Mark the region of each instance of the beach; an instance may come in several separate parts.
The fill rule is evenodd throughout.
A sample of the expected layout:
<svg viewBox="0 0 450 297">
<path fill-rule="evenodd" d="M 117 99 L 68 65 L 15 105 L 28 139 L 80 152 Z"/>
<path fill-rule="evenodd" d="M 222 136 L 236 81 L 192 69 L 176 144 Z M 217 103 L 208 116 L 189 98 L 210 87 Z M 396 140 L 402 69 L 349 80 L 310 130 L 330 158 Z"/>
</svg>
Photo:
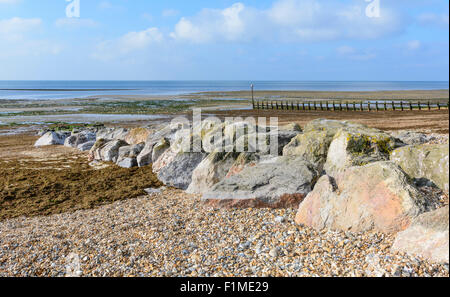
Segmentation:
<svg viewBox="0 0 450 297">
<path fill-rule="evenodd" d="M 409 131 L 426 134 L 433 140 L 430 144 L 448 144 L 449 110 L 379 111 L 332 111 L 252 110 L 251 95 L 247 92 L 207 92 L 172 96 L 102 96 L 86 99 L 38 100 L 3 100 L 0 117 L 0 169 L 2 180 L 0 223 L 0 276 L 298 276 L 449 276 L 448 263 L 434 263 L 424 258 L 392 251 L 395 235 L 374 231 L 366 232 L 320 231 L 295 223 L 296 208 L 222 208 L 201 203 L 201 195 L 190 194 L 170 186 L 163 186 L 150 167 L 125 169 L 107 161 L 97 169 L 89 165 L 89 153 L 62 146 L 34 147 L 39 130 L 80 129 L 96 124 L 116 129 L 144 127 L 150 130 L 168 124 L 174 117 L 185 116 L 191 120 L 193 108 L 201 108 L 203 117 L 230 118 L 264 118 L 277 117 L 280 125 L 295 124 L 304 127 L 314 120 L 323 119 L 354 122 L 391 133 Z M 448 90 L 439 91 L 345 92 L 263 91 L 254 93 L 258 98 L 312 100 L 343 100 L 348 99 L 375 100 L 448 100 Z M 420 188 L 423 194 L 438 200 L 440 207 L 448 205 L 448 196 L 435 188 Z"/>
</svg>

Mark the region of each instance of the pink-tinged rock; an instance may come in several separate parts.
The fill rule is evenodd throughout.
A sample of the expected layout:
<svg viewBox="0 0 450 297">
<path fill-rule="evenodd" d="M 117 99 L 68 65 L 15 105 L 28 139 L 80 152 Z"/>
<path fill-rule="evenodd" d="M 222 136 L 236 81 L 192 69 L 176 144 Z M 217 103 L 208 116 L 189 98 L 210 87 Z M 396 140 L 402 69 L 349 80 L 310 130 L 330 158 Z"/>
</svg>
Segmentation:
<svg viewBox="0 0 450 297">
<path fill-rule="evenodd" d="M 409 228 L 402 232 L 398 233 L 392 249 L 395 252 L 399 251 L 407 253 L 414 256 L 418 256 L 434 262 L 443 263 L 449 263 L 449 206 L 430 212 L 424 213 L 414 220 Z"/>
<path fill-rule="evenodd" d="M 374 230 L 386 233 L 395 233 L 406 229 L 416 217 L 430 208 L 431 203 L 411 184 L 407 176 L 398 166 L 391 162 L 378 162 L 360 167 L 352 167 L 340 174 L 334 179 L 328 176 L 324 176 L 318 181 L 313 190 L 300 205 L 296 218 L 296 222 L 319 230 L 324 229 L 340 230 L 356 232 Z"/>
<path fill-rule="evenodd" d="M 163 168 L 172 162 L 175 158 L 178 153 L 178 152 L 171 150 L 173 149 L 168 149 L 160 156 L 157 161 L 153 163 L 152 168 L 154 173 L 158 174 L 161 170 Z"/>
</svg>

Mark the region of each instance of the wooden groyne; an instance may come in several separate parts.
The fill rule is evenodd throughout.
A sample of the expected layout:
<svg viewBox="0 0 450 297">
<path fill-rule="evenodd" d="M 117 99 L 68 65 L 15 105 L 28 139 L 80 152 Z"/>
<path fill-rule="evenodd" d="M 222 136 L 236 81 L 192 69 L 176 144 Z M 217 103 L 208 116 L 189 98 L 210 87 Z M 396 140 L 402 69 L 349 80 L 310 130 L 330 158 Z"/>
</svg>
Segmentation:
<svg viewBox="0 0 450 297">
<path fill-rule="evenodd" d="M 426 111 L 448 109 L 449 103 L 448 101 L 444 102 L 426 101 L 427 102 L 417 101 L 351 101 L 353 102 L 345 101 L 311 101 L 289 100 L 260 100 L 258 99 L 253 101 L 253 109 L 262 110 L 275 110 L 308 111 L 405 111 L 422 110 Z"/>
</svg>

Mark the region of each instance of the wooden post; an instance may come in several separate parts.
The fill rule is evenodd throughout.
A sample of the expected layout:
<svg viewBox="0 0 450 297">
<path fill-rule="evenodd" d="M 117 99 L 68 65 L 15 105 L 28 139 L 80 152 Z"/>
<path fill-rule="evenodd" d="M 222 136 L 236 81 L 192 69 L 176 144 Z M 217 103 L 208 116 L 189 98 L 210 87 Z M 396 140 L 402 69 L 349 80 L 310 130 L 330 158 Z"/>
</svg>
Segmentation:
<svg viewBox="0 0 450 297">
<path fill-rule="evenodd" d="M 379 110 L 378 101 L 376 101 L 376 110 L 378 113 Z"/>
<path fill-rule="evenodd" d="M 404 108 L 403 101 L 400 101 L 401 109 L 401 111 L 404 111 Z"/>
<path fill-rule="evenodd" d="M 384 110 L 387 111 L 387 103 L 388 102 L 384 101 Z"/>
<path fill-rule="evenodd" d="M 418 103 L 419 111 L 423 110 L 422 109 L 420 101 Z"/>
<path fill-rule="evenodd" d="M 314 110 L 317 111 L 317 107 L 316 103 L 318 102 L 314 101 Z"/>
<path fill-rule="evenodd" d="M 278 102 L 279 101 L 275 101 L 276 105 L 276 110 L 278 110 L 279 109 Z"/>
<path fill-rule="evenodd" d="M 326 109 L 328 112 L 329 108 L 329 103 L 330 102 L 326 101 Z"/>
<path fill-rule="evenodd" d="M 393 100 L 392 102 L 393 110 L 395 111 L 396 110 L 395 106 L 395 102 Z"/>
<path fill-rule="evenodd" d="M 253 109 L 255 108 L 254 93 L 254 86 L 255 85 L 251 84 L 251 91 L 252 101 Z"/>
<path fill-rule="evenodd" d="M 346 105 L 346 111 L 349 111 L 349 104 L 347 100 Z"/>
<path fill-rule="evenodd" d="M 320 108 L 322 112 L 323 110 L 323 104 L 321 100 L 320 102 Z"/>
<path fill-rule="evenodd" d="M 368 110 L 370 113 L 371 109 L 371 103 L 369 99 L 368 104 Z"/>
<path fill-rule="evenodd" d="M 428 101 L 427 105 L 428 103 L 428 110 L 432 110 L 431 109 L 430 101 Z"/>
<path fill-rule="evenodd" d="M 336 111 L 336 106 L 334 100 L 333 103 L 333 111 Z"/>
<path fill-rule="evenodd" d="M 305 106 L 305 102 L 303 100 L 302 105 L 302 110 L 305 111 L 306 110 Z"/>
<path fill-rule="evenodd" d="M 353 105 L 353 111 L 356 111 L 356 103 L 354 100 Z"/>
<path fill-rule="evenodd" d="M 360 101 L 360 111 L 364 111 L 363 103 L 364 102 Z"/>
<path fill-rule="evenodd" d="M 409 100 L 409 105 L 411 112 L 413 109 L 412 102 L 410 101 Z"/>
<path fill-rule="evenodd" d="M 441 109 L 439 101 L 437 104 L 438 110 L 442 110 Z"/>
</svg>

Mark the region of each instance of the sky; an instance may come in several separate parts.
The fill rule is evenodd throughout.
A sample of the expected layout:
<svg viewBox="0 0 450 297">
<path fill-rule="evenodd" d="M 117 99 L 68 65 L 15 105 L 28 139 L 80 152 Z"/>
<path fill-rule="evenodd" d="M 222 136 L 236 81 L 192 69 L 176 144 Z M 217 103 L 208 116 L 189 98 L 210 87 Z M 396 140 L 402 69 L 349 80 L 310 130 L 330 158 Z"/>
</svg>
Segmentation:
<svg viewBox="0 0 450 297">
<path fill-rule="evenodd" d="M 443 0 L 194 0 L 0 0 L 0 80 L 285 80 L 308 81 L 322 80 L 401 81 L 449 81 L 449 0 Z M 79 1 L 79 14 L 76 8 Z"/>
</svg>

